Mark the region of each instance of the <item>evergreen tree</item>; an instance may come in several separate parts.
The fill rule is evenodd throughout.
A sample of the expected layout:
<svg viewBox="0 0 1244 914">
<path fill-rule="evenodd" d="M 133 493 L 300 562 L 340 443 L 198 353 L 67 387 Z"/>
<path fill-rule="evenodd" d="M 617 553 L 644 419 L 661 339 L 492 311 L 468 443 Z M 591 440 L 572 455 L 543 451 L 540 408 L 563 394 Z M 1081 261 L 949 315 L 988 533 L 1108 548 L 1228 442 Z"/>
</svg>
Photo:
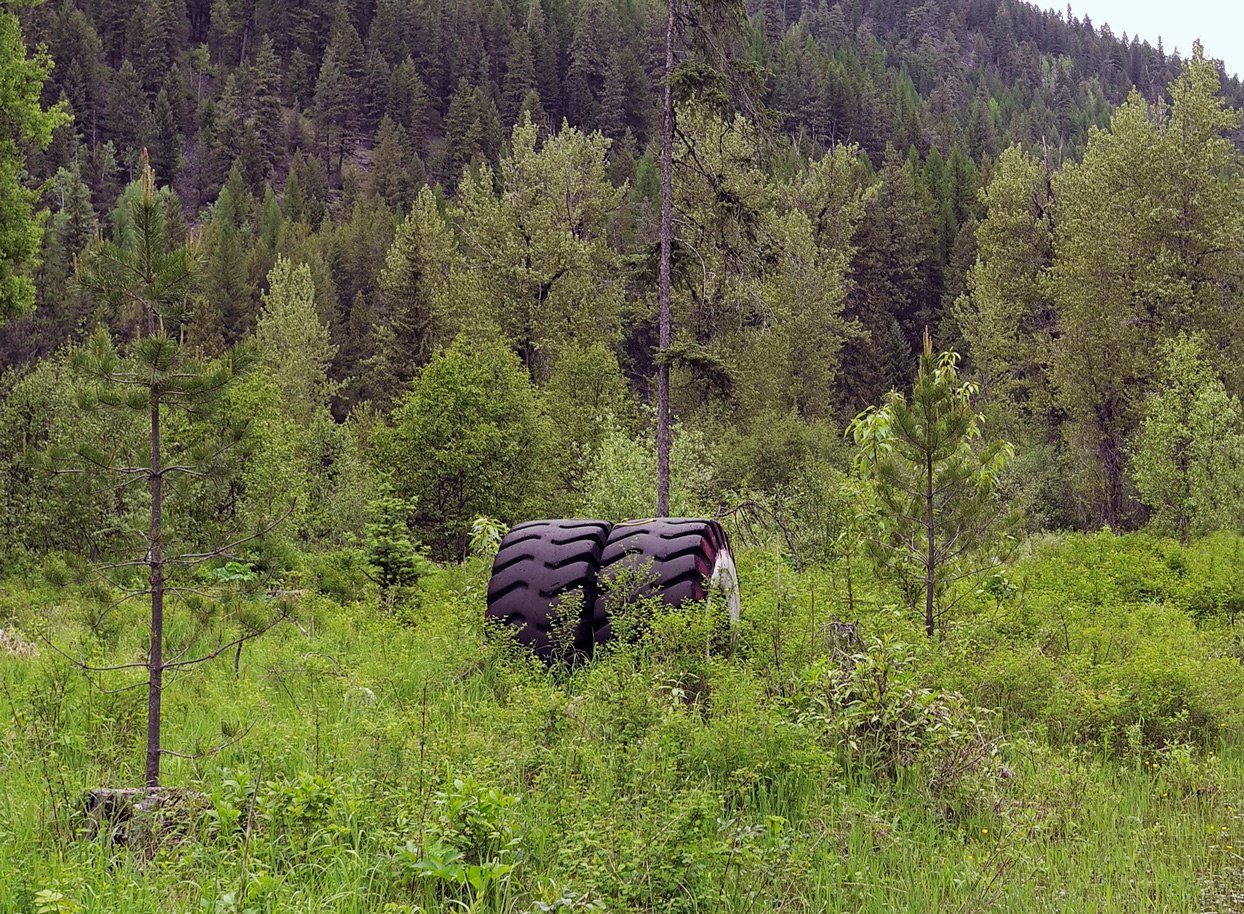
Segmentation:
<svg viewBox="0 0 1244 914">
<path fill-rule="evenodd" d="M 714 104 L 730 97 L 729 89 L 738 89 L 745 98 L 753 95 L 755 88 L 729 52 L 731 42 L 742 32 L 746 18 L 746 8 L 736 0 L 666 0 L 665 48 L 663 78 L 661 166 L 661 205 L 658 270 L 657 415 L 658 484 L 657 503 L 659 516 L 667 516 L 669 508 L 671 431 L 668 351 L 671 345 L 671 275 L 674 243 L 673 212 L 673 166 L 675 119 L 675 81 L 689 98 L 699 96 Z M 682 44 L 689 46 L 691 54 L 679 62 L 678 48 Z"/>
<path fill-rule="evenodd" d="M 150 637 L 146 661 L 148 706 L 145 770 L 145 787 L 156 790 L 160 784 L 162 702 L 165 671 L 187 669 L 209 657 L 164 659 L 165 599 L 168 594 L 168 568 L 185 560 L 171 551 L 171 531 L 166 528 L 166 499 L 176 491 L 174 480 L 181 474 L 206 475 L 216 469 L 214 458 L 240 439 L 244 426 L 227 429 L 224 446 L 215 441 L 213 451 L 183 452 L 165 437 L 163 422 L 178 413 L 192 420 L 210 414 L 229 385 L 248 370 L 254 359 L 248 350 L 235 350 L 211 365 L 191 361 L 180 342 L 179 327 L 198 267 L 195 251 L 186 246 L 169 250 L 163 247 L 163 205 L 155 190 L 154 175 L 144 159 L 139 195 L 133 201 L 129 230 L 119 242 L 98 241 L 84 254 L 77 279 L 86 290 L 111 306 L 138 305 L 141 331 L 124 358 L 102 331 L 75 358 L 75 367 L 91 385 L 81 401 L 84 408 L 145 416 L 148 445 L 144 463 L 127 468 L 124 455 L 108 455 L 94 442 L 80 442 L 76 458 L 96 471 L 117 473 L 126 487 L 135 481 L 146 482 L 150 505 L 149 518 L 136 532 L 144 554 L 139 563 L 148 569 L 148 588 L 140 592 L 150 595 Z"/>
<path fill-rule="evenodd" d="M 562 112 L 561 100 L 563 95 L 561 79 L 563 70 L 559 64 L 558 55 L 559 38 L 556 23 L 549 23 L 543 6 L 549 0 L 533 0 L 528 7 L 528 16 L 524 31 L 531 43 L 533 65 L 536 83 L 534 87 L 554 122 L 560 121 Z"/>
<path fill-rule="evenodd" d="M 409 214 L 398 228 L 380 276 L 379 288 L 382 305 L 379 320 L 389 328 L 388 349 L 384 354 L 398 383 L 403 385 L 413 378 L 417 369 L 427 363 L 434 349 L 445 341 L 449 322 L 448 277 L 445 270 L 453 255 L 453 240 L 449 228 L 437 210 L 435 199 L 428 188 L 424 187 L 419 192 Z M 386 392 L 378 391 L 379 398 L 370 398 L 382 406 Z"/>
<path fill-rule="evenodd" d="M 394 123 L 406 131 L 414 154 L 422 156 L 426 150 L 426 139 L 429 123 L 430 101 L 426 87 L 417 72 L 412 58 L 408 55 L 399 65 L 393 68 L 389 80 L 386 113 Z"/>
<path fill-rule="evenodd" d="M 337 156 L 336 170 L 340 170 L 350 133 L 349 129 L 352 107 L 355 103 L 355 88 L 350 84 L 340 61 L 333 55 L 326 55 L 316 83 L 314 101 L 314 120 L 317 137 L 322 145 L 323 160 L 327 169 L 331 167 L 334 151 Z"/>
<path fill-rule="evenodd" d="M 284 113 L 280 95 L 281 74 L 279 61 L 275 53 L 271 36 L 264 36 L 257 46 L 252 71 L 253 100 L 251 121 L 262 157 L 262 170 L 264 179 L 285 165 L 286 149 L 285 144 Z"/>
<path fill-rule="evenodd" d="M 295 110 L 300 110 L 314 95 L 317 83 L 316 69 L 312 60 L 301 47 L 296 47 L 290 56 L 286 69 L 285 86 Z"/>
<path fill-rule="evenodd" d="M 321 232 L 322 249 L 337 287 L 337 301 L 331 325 L 337 332 L 344 322 L 348 307 L 359 293 L 371 301 L 376 301 L 379 282 L 386 257 L 392 243 L 396 226 L 393 213 L 386 208 L 382 200 L 359 193 L 351 209 L 349 219 L 335 226 L 332 232 Z"/>
<path fill-rule="evenodd" d="M 137 70 L 127 58 L 111 80 L 110 92 L 112 100 L 108 121 L 110 136 L 116 142 L 121 160 L 132 176 L 139 160 L 145 138 L 143 127 L 150 117 L 150 108 Z"/>
<path fill-rule="evenodd" d="M 305 206 L 297 169 L 292 167 L 287 177 L 282 205 L 282 210 L 286 219 L 291 222 L 300 222 L 304 220 Z"/>
<path fill-rule="evenodd" d="M 368 180 L 368 192 L 381 198 L 387 207 L 396 212 L 401 212 L 409 206 L 422 180 L 422 164 L 410 151 L 406 131 L 385 115 L 381 121 L 372 158 L 372 168 Z"/>
<path fill-rule="evenodd" d="M 967 294 L 954 303 L 954 313 L 981 386 L 982 395 L 1004 427 L 1014 434 L 1035 425 L 1038 436 L 1046 425 L 1051 404 L 1048 380 L 1048 342 L 1057 332 L 1044 278 L 1053 256 L 1052 203 L 1046 167 L 1016 146 L 1003 152 L 984 195 L 986 217 L 976 231 L 978 255 L 967 276 Z"/>
<path fill-rule="evenodd" d="M 190 339 L 203 353 L 214 354 L 241 339 L 253 328 L 256 287 L 251 281 L 246 268 L 246 253 L 239 225 L 241 210 L 249 208 L 239 170 L 233 169 L 231 182 L 233 187 L 226 185 L 213 207 L 211 220 L 204 234 L 203 244 L 205 260 L 195 298 L 195 319 L 189 330 Z"/>
<path fill-rule="evenodd" d="M 307 158 L 299 150 L 292 159 L 290 175 L 296 178 L 302 203 L 301 212 L 302 219 L 309 227 L 318 228 L 326 215 L 327 192 L 327 179 L 325 171 L 317 157 Z M 296 218 L 290 214 L 291 219 Z"/>
<path fill-rule="evenodd" d="M 878 178 L 877 192 L 867 207 L 857 235 L 858 254 L 851 263 L 852 287 L 846 313 L 870 334 L 866 341 L 851 341 L 844 356 L 843 406 L 849 414 L 882 397 L 887 391 L 907 382 L 912 351 L 926 328 L 936 329 L 937 316 L 927 286 L 931 253 L 932 221 L 927 193 L 919 184 L 913 159 L 901 156 L 890 146 Z"/>
<path fill-rule="evenodd" d="M 1002 562 L 1004 551 L 1002 502 L 996 497 L 997 476 L 1015 453 L 1006 441 L 981 442 L 983 419 L 972 406 L 975 384 L 959 382 L 955 352 L 935 354 L 927 333 L 910 401 L 893 391 L 881 407 L 871 407 L 854 420 L 848 430 L 857 445 L 856 469 L 871 482 L 877 508 L 871 519 L 871 544 L 878 567 L 890 573 L 905 587 L 914 607 L 922 595 L 925 633 L 930 639 L 973 579 Z"/>
<path fill-rule="evenodd" d="M 605 93 L 606 74 L 613 56 L 617 29 L 613 21 L 611 5 L 603 0 L 587 0 L 580 9 L 570 49 L 570 64 L 564 87 L 567 119 L 586 132 L 600 129 L 605 116 L 602 104 Z M 621 123 L 621 112 L 610 112 L 610 120 Z"/>
<path fill-rule="evenodd" d="M 446 147 L 442 169 L 453 181 L 459 179 L 466 169 L 494 163 L 499 152 L 502 140 L 499 116 L 492 101 L 482 89 L 473 86 L 463 77 L 459 81 L 450 103 L 445 120 Z"/>
<path fill-rule="evenodd" d="M 162 87 L 157 94 L 155 102 L 151 110 L 150 127 L 144 131 L 152 169 L 165 176 L 170 183 L 176 183 L 184 163 L 182 151 L 183 137 L 178 128 L 167 90 Z"/>
<path fill-rule="evenodd" d="M 366 59 L 364 86 L 364 92 L 361 105 L 360 131 L 364 134 L 375 132 L 381 119 L 385 115 L 388 102 L 388 87 L 391 75 L 390 70 L 382 55 L 373 51 Z"/>
<path fill-rule="evenodd" d="M 86 328 L 91 314 L 89 301 L 70 287 L 75 260 L 98 232 L 96 215 L 91 204 L 91 194 L 76 167 L 60 169 L 52 180 L 48 195 L 53 214 L 45 232 L 41 263 L 34 277 L 36 285 L 36 307 L 33 314 L 22 319 L 28 328 L 19 346 L 0 352 L 0 356 L 9 364 L 17 364 L 48 356 L 66 340 L 79 338 Z"/>
<path fill-rule="evenodd" d="M 125 58 L 135 62 L 144 92 L 149 97 L 153 97 L 162 84 L 172 64 L 171 47 L 171 16 L 159 2 L 150 2 L 134 6 L 126 32 L 125 49 Z"/>
<path fill-rule="evenodd" d="M 531 41 L 526 31 L 519 31 L 513 39 L 511 53 L 507 63 L 502 87 L 499 111 L 503 124 L 508 127 L 518 122 L 519 112 L 528 93 L 535 89 L 536 83 Z"/>
</svg>

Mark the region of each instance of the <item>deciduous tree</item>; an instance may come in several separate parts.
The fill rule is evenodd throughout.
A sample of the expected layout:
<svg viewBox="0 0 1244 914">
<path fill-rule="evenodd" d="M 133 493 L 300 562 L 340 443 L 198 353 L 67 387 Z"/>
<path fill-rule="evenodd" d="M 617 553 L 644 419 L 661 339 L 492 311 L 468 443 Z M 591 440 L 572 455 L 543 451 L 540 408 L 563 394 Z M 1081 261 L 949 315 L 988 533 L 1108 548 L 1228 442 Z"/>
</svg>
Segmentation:
<svg viewBox="0 0 1244 914">
<path fill-rule="evenodd" d="M 328 328 L 320 319 L 316 309 L 316 292 L 310 268 L 305 264 L 296 264 L 279 255 L 274 266 L 268 275 L 269 291 L 262 296 L 261 311 L 255 335 L 262 357 L 280 391 L 282 411 L 302 428 L 309 428 L 317 417 L 327 410 L 328 402 L 338 386 L 329 381 L 327 371 L 338 348 L 330 343 Z"/>
<path fill-rule="evenodd" d="M 1163 345 L 1159 387 L 1146 400 L 1130 470 L 1141 502 L 1152 510 L 1157 524 L 1173 529 L 1186 541 L 1190 533 L 1204 533 L 1221 529 L 1238 530 L 1244 518 L 1244 412 L 1237 397 L 1229 395 L 1213 368 L 1202 356 L 1203 346 L 1197 338 L 1181 335 Z"/>
<path fill-rule="evenodd" d="M 502 340 L 495 338 L 470 338 L 464 334 L 422 369 L 393 415 L 393 427 L 379 433 L 376 458 L 381 469 L 394 471 L 395 496 L 416 499 L 414 522 L 437 558 L 460 558 L 466 554 L 471 522 L 481 514 L 514 523 L 536 504 L 544 486 L 545 425 L 526 371 Z"/>
<path fill-rule="evenodd" d="M 1160 365 L 1150 356 L 1156 345 L 1182 332 L 1205 334 L 1218 342 L 1210 356 L 1231 390 L 1242 390 L 1241 367 L 1244 363 L 1244 177 L 1240 153 L 1229 136 L 1240 125 L 1240 112 L 1229 108 L 1220 96 L 1218 71 L 1197 43 L 1183 73 L 1170 87 L 1171 103 L 1149 104 L 1136 92 L 1114 113 L 1108 131 L 1093 130 L 1082 164 L 1066 166 L 1055 178 L 1054 262 L 1050 272 L 1052 297 L 1060 332 L 1052 352 L 1051 375 L 1057 403 L 1071 419 L 1064 429 L 1079 466 L 1079 487 L 1091 520 L 1112 525 L 1128 522 L 1134 513 L 1126 483 L 1129 442 L 1139 426 L 1143 392 L 1152 387 Z"/>
<path fill-rule="evenodd" d="M 623 288 L 620 258 L 608 242 L 609 219 L 622 202 L 622 191 L 613 187 L 607 178 L 605 156 L 610 142 L 598 133 L 586 135 L 568 126 L 539 143 L 539 129 L 527 118 L 512 131 L 511 152 L 494 172 L 488 167 L 463 182 L 459 205 L 452 213 L 460 229 L 459 247 L 464 261 L 461 295 L 470 301 L 475 320 L 496 324 L 512 342 L 537 380 L 546 379 L 561 350 L 570 345 L 615 340 L 619 332 Z"/>
<path fill-rule="evenodd" d="M 13 0 L 6 0 L 0 6 L 0 323 L 34 307 L 35 288 L 25 271 L 36 262 L 43 229 L 43 219 L 34 215 L 33 207 L 40 193 L 25 184 L 25 150 L 30 147 L 45 149 L 52 140 L 52 131 L 69 120 L 62 103 L 45 110 L 40 103 L 41 89 L 53 65 L 44 49 L 28 57 Z"/>
</svg>

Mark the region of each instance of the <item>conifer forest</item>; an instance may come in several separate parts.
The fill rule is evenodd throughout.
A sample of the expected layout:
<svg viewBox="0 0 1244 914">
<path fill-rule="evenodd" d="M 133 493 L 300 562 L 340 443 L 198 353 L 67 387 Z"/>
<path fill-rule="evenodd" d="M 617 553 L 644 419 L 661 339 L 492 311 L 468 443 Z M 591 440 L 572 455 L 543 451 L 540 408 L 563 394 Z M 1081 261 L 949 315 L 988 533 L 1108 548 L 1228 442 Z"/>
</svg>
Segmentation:
<svg viewBox="0 0 1244 914">
<path fill-rule="evenodd" d="M 555 912 L 1244 912 L 1244 218 L 1244 84 L 1198 43 L 1184 56 L 1076 13 L 999 0 L 0 0 L 0 914 Z M 660 580 L 676 559 L 624 562 L 614 533 L 659 530 L 658 518 L 701 518 L 707 560 L 679 606 Z M 526 535 L 548 550 L 591 540 L 587 565 L 550 558 L 539 588 L 516 551 Z M 499 606 L 514 589 L 531 589 L 542 628 Z M 723 556 L 737 582 L 709 594 Z"/>
</svg>

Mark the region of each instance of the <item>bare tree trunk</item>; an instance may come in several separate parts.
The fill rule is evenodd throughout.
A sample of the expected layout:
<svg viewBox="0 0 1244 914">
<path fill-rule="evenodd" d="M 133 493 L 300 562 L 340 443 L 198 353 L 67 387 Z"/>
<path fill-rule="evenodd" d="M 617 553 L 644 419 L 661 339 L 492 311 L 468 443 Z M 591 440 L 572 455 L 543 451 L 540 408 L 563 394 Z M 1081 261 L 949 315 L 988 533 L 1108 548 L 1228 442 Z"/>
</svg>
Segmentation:
<svg viewBox="0 0 1244 914">
<path fill-rule="evenodd" d="M 933 481 L 933 462 L 931 451 L 926 461 L 926 504 L 927 544 L 926 567 L 926 609 L 925 614 L 926 636 L 931 639 L 934 635 L 934 586 L 937 557 L 935 550 L 935 527 Z"/>
<path fill-rule="evenodd" d="M 658 460 L 657 515 L 665 518 L 669 513 L 670 468 L 669 463 L 671 442 L 669 388 L 669 366 L 665 358 L 671 342 L 671 286 L 672 230 L 672 167 L 674 115 L 672 89 L 674 62 L 675 16 L 675 0 L 667 0 L 667 22 L 661 170 L 661 200 L 658 338 L 658 412 L 657 442 Z"/>
<path fill-rule="evenodd" d="M 162 473 L 160 443 L 160 409 L 157 401 L 151 407 L 151 462 L 149 482 L 151 497 L 150 537 L 148 547 L 149 582 L 151 590 L 151 636 L 148 665 L 149 673 L 148 717 L 146 759 L 146 787 L 158 788 L 161 747 L 161 708 L 163 664 L 162 655 L 164 580 L 161 540 L 162 532 Z"/>
</svg>

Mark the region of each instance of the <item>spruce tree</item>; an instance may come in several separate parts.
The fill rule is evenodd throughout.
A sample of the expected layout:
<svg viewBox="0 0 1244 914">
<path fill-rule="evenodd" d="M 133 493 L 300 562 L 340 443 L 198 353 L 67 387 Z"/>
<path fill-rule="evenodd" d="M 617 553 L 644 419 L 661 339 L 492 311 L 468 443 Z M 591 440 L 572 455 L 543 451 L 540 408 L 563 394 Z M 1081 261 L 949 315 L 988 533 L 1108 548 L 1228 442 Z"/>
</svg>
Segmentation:
<svg viewBox="0 0 1244 914">
<path fill-rule="evenodd" d="M 1052 405 L 1048 375 L 1049 341 L 1055 331 L 1054 316 L 1044 278 L 1052 257 L 1052 203 L 1046 166 L 1019 148 L 1013 147 L 1003 152 L 983 197 L 988 213 L 977 229 L 978 257 L 967 273 L 967 292 L 954 303 L 954 314 L 986 401 L 1010 433 L 1034 426 L 1039 435 Z"/>
<path fill-rule="evenodd" d="M 418 155 L 422 156 L 426 150 L 426 137 L 431 104 L 426 87 L 417 72 L 412 58 L 408 56 L 400 64 L 394 67 L 390 75 L 385 113 L 398 125 L 406 130 L 413 150 Z"/>
<path fill-rule="evenodd" d="M 447 278 L 443 270 L 453 253 L 453 240 L 448 226 L 438 212 L 432 192 L 426 186 L 420 190 L 409 214 L 399 227 L 388 251 L 380 278 L 381 321 L 392 330 L 392 350 L 384 354 L 402 384 L 410 381 L 418 368 L 427 363 L 436 346 L 446 342 L 448 317 Z"/>
<path fill-rule="evenodd" d="M 280 62 L 275 53 L 271 36 L 265 36 L 258 44 L 252 69 L 253 94 L 252 121 L 263 156 L 263 170 L 265 178 L 285 164 L 286 149 L 285 142 L 284 114 L 280 94 Z"/>
<path fill-rule="evenodd" d="M 673 176 L 675 121 L 675 82 L 683 98 L 702 97 L 714 105 L 738 97 L 744 108 L 759 114 L 760 102 L 751 70 L 732 56 L 732 46 L 743 32 L 747 21 L 745 5 L 737 0 L 666 0 L 665 50 L 663 76 L 661 160 L 661 209 L 659 233 L 657 378 L 658 386 L 657 444 L 658 456 L 657 514 L 666 516 L 669 508 L 671 430 L 668 351 L 671 345 L 671 273 L 674 247 L 673 204 Z"/>
</svg>

